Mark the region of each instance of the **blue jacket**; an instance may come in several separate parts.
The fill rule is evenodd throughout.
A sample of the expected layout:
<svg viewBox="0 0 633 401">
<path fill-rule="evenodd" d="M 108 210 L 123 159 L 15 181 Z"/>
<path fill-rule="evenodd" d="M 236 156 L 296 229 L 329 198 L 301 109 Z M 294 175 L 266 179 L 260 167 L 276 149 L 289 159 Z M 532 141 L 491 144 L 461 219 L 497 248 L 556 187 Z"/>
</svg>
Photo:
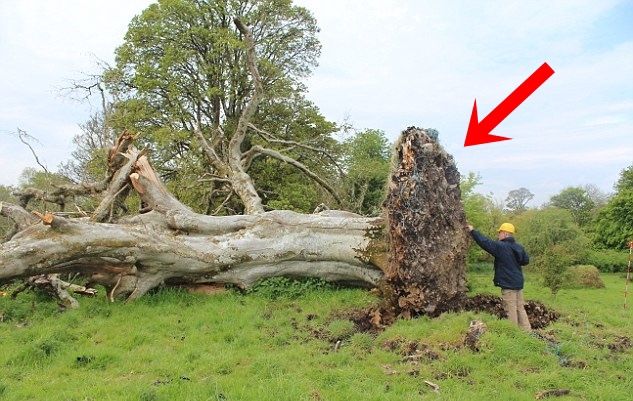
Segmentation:
<svg viewBox="0 0 633 401">
<path fill-rule="evenodd" d="M 494 277 L 493 279 L 494 285 L 503 289 L 519 290 L 523 289 L 524 283 L 524 279 L 521 266 L 529 264 L 529 258 L 526 252 L 522 246 L 515 242 L 514 238 L 510 236 L 504 239 L 499 241 L 491 239 L 476 230 L 472 230 L 471 235 L 477 244 L 483 249 L 494 257 Z"/>
</svg>

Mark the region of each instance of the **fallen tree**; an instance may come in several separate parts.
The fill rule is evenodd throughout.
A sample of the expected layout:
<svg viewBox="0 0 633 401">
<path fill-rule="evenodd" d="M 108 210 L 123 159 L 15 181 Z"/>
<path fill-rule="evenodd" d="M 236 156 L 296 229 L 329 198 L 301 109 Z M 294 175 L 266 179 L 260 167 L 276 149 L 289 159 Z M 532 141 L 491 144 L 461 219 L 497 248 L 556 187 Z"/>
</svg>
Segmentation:
<svg viewBox="0 0 633 401">
<path fill-rule="evenodd" d="M 278 211 L 221 217 L 196 214 L 172 196 L 157 176 L 145 153 L 131 146 L 132 138 L 125 132 L 110 153 L 112 170 L 102 202 L 91 217 L 69 218 L 49 213 L 32 215 L 19 205 L 2 204 L 0 213 L 16 221 L 18 233 L 0 247 L 0 280 L 58 273 L 79 273 L 91 283 L 104 285 L 111 299 L 122 296 L 134 300 L 154 287 L 165 284 L 230 283 L 246 288 L 259 279 L 272 276 L 319 277 L 326 280 L 367 287 L 378 286 L 387 272 L 389 292 L 400 310 L 411 310 L 418 313 L 445 303 L 444 292 L 452 298 L 464 291 L 464 258 L 455 253 L 465 252 L 466 241 L 462 241 L 462 249 L 451 249 L 448 258 L 455 261 L 453 269 L 443 269 L 447 259 L 440 243 L 446 241 L 422 226 L 426 221 L 407 221 L 397 216 L 407 214 L 409 219 L 423 216 L 429 223 L 440 217 L 431 210 L 421 214 L 400 202 L 393 204 L 388 217 L 363 217 L 349 212 L 328 210 L 309 215 L 286 211 Z M 401 164 L 395 168 L 391 186 L 393 193 L 404 193 L 414 201 L 422 187 L 437 188 L 416 201 L 449 210 L 459 205 L 458 175 L 453 167 L 448 182 L 443 172 L 453 161 L 423 130 L 412 128 L 404 132 L 398 151 L 407 156 L 404 170 Z M 103 223 L 104 216 L 111 216 L 114 205 L 123 201 L 119 196 L 128 186 L 137 192 L 144 207 L 140 213 Z M 446 225 L 446 220 L 432 226 L 462 237 L 463 215 L 462 211 L 456 214 L 461 220 Z M 418 175 L 411 180 L 403 180 L 406 169 L 414 169 Z M 407 258 L 417 261 L 409 272 L 402 274 Z M 415 226 L 412 236 L 400 231 L 408 225 Z M 411 164 L 416 153 L 419 161 L 428 160 L 429 165 Z M 419 241 L 422 231 L 426 231 L 424 240 Z M 442 279 L 443 270 L 451 273 Z M 446 184 L 453 190 L 446 192 Z"/>
<path fill-rule="evenodd" d="M 137 191 L 147 212 L 119 219 L 114 223 L 98 222 L 116 200 L 116 196 L 107 196 L 92 217 L 70 219 L 48 213 L 35 218 L 18 205 L 2 205 L 0 213 L 16 221 L 20 231 L 0 247 L 0 279 L 26 277 L 42 274 L 73 272 L 89 277 L 89 282 L 105 285 L 111 299 L 123 295 L 134 300 L 160 284 L 224 282 L 247 287 L 260 278 L 282 275 L 296 277 L 320 277 L 326 280 L 365 286 L 376 286 L 383 274 L 380 261 L 385 248 L 382 232 L 383 222 L 381 218 L 367 218 L 348 212 L 327 210 L 311 215 L 282 211 L 221 217 L 196 214 L 172 196 L 155 174 L 144 152 L 128 146 L 124 158 L 135 162 L 123 164 L 115 176 L 127 175 L 129 184 Z M 110 193 L 118 193 L 117 188 L 128 184 L 112 179 Z"/>
<path fill-rule="evenodd" d="M 68 218 L 49 213 L 30 213 L 18 205 L 0 204 L 0 214 L 14 220 L 17 232 L 10 240 L 0 245 L 0 281 L 26 277 L 25 286 L 44 286 L 71 308 L 78 304 L 69 293 L 95 294 L 90 288 L 63 283 L 59 273 L 72 273 L 85 279 L 87 285 L 104 285 L 111 301 L 121 297 L 133 301 L 153 288 L 164 285 L 193 285 L 229 282 L 246 289 L 259 279 L 277 276 L 294 277 L 314 277 L 349 285 L 379 288 L 383 303 L 367 310 L 356 320 L 367 330 L 382 329 L 398 318 L 422 315 L 436 316 L 446 311 L 471 310 L 491 313 L 504 318 L 500 297 L 489 296 L 466 298 L 466 252 L 470 242 L 464 230 L 465 218 L 460 201 L 459 174 L 451 157 L 423 129 L 409 128 L 402 135 L 395 149 L 394 164 L 387 195 L 384 217 L 364 217 L 344 211 L 326 210 L 313 214 L 282 211 L 218 217 L 196 214 L 173 197 L 158 178 L 145 153 L 134 148 L 127 133 L 123 135 L 111 157 L 118 160 L 102 202 L 91 217 Z M 118 195 L 128 186 L 138 193 L 144 206 L 138 214 L 101 222 L 121 199 Z M 544 327 L 559 316 L 538 302 L 529 301 L 526 309 L 534 327 Z"/>
<path fill-rule="evenodd" d="M 309 215 L 279 210 L 266 212 L 254 182 L 247 172 L 256 157 L 269 157 L 292 166 L 317 183 L 341 204 L 335 189 L 305 165 L 275 149 L 253 144 L 247 135 L 256 133 L 264 143 L 319 150 L 305 144 L 278 138 L 256 127 L 253 118 L 264 97 L 252 32 L 237 17 L 234 22 L 244 46 L 252 86 L 231 134 L 223 132 L 219 122 L 198 111 L 182 119 L 179 129 L 190 134 L 211 169 L 217 185 L 242 203 L 244 215 L 214 216 L 196 214 L 169 192 L 150 163 L 146 149 L 134 148 L 136 137 L 124 132 L 109 151 L 106 178 L 96 183 L 58 186 L 51 193 L 28 189 L 19 195 L 20 205 L 0 204 L 0 213 L 16 222 L 8 241 L 0 245 L 0 281 L 25 278 L 34 285 L 50 283 L 52 290 L 71 307 L 76 305 L 68 293 L 72 287 L 61 281 L 58 274 L 71 273 L 84 277 L 90 285 L 102 284 L 110 299 L 123 298 L 133 301 L 159 285 L 230 283 L 246 288 L 259 279 L 273 276 L 312 277 L 359 286 L 381 288 L 384 304 L 368 312 L 375 327 L 387 325 L 396 318 L 428 314 L 434 316 L 446 311 L 462 309 L 466 296 L 466 256 L 469 240 L 464 230 L 466 224 L 459 188 L 459 173 L 452 158 L 439 145 L 433 132 L 413 127 L 404 131 L 395 148 L 394 164 L 382 217 L 365 217 L 348 212 L 327 210 Z M 30 213 L 26 210 L 30 199 L 41 199 L 64 206 L 70 196 L 97 194 L 101 200 L 97 208 L 76 218 L 50 213 Z M 123 202 L 133 191 L 139 195 L 142 207 L 136 215 L 130 215 Z"/>
</svg>

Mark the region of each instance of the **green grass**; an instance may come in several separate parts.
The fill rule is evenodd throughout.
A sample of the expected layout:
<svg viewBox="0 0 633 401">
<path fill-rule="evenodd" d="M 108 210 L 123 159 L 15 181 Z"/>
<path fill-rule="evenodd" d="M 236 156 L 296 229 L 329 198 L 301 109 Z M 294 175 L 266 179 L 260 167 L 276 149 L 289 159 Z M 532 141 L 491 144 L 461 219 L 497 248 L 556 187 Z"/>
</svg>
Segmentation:
<svg viewBox="0 0 633 401">
<path fill-rule="evenodd" d="M 399 321 L 377 336 L 358 332 L 342 312 L 371 305 L 377 300 L 362 290 L 306 286 L 288 296 L 270 288 L 247 295 L 229 292 L 209 297 L 170 290 L 150 294 L 132 304 L 110 304 L 103 296 L 82 300 L 80 309 L 60 314 L 54 304 L 31 294 L 0 298 L 0 400 L 100 401 L 105 400 L 159 401 L 164 400 L 324 400 L 533 400 L 539 391 L 561 388 L 572 391 L 558 400 L 629 400 L 633 391 L 633 357 L 631 345 L 633 297 L 629 300 L 630 310 L 623 310 L 625 278 L 617 274 L 602 274 L 605 289 L 563 289 L 554 298 L 535 276 L 527 275 L 525 298 L 538 300 L 563 314 L 562 318 L 536 335 L 524 333 L 506 321 L 487 314 L 449 313 L 434 319 L 424 318 Z M 460 346 L 472 319 L 483 320 L 489 328 L 479 342 L 479 353 Z M 500 293 L 492 284 L 491 274 L 484 269 L 469 276 L 473 293 Z M 439 385 L 438 395 L 426 381 Z M 418 358 L 413 362 L 405 356 L 416 354 Z"/>
</svg>

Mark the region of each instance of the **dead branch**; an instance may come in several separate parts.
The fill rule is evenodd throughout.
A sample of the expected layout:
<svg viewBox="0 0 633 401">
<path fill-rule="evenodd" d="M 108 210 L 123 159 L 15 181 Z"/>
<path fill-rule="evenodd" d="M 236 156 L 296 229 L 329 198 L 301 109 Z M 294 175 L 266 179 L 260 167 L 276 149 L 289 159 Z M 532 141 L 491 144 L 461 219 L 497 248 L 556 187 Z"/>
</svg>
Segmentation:
<svg viewBox="0 0 633 401">
<path fill-rule="evenodd" d="M 20 293 L 30 288 L 36 288 L 44 291 L 60 299 L 65 307 L 73 309 L 78 307 L 79 303 L 75 298 L 70 295 L 69 291 L 76 295 L 95 296 L 98 290 L 70 283 L 63 280 L 59 277 L 59 274 L 43 274 L 41 275 L 33 276 L 25 280 L 24 284 L 17 288 L 12 292 L 11 297 L 14 298 Z"/>
<path fill-rule="evenodd" d="M 439 394 L 440 393 L 440 389 L 439 385 L 438 385 L 427 380 L 424 380 L 424 383 L 431 387 L 433 390 L 435 392 Z"/>
<path fill-rule="evenodd" d="M 30 135 L 25 131 L 24 131 L 19 128 L 17 128 L 17 132 L 18 134 L 19 140 L 29 148 L 35 159 L 37 164 L 47 173 L 49 173 L 48 169 L 47 169 L 46 165 L 41 162 L 37 154 L 34 150 L 30 143 L 29 144 L 28 140 L 33 140 L 37 142 L 39 142 L 36 138 Z"/>
<path fill-rule="evenodd" d="M 59 205 L 62 210 L 64 209 L 66 202 L 66 198 L 64 194 L 56 191 L 46 191 L 35 188 L 27 188 L 21 191 L 12 193 L 14 196 L 18 197 L 20 206 L 26 208 L 29 202 L 33 200 L 39 200 L 50 203 Z"/>
</svg>

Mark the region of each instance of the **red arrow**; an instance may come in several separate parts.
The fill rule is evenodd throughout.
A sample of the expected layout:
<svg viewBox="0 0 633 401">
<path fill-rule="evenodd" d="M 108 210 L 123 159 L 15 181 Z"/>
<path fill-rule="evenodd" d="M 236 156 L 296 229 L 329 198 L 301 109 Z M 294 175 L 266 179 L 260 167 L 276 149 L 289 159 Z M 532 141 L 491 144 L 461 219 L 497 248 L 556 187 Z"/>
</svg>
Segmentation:
<svg viewBox="0 0 633 401">
<path fill-rule="evenodd" d="M 509 140 L 513 138 L 492 135 L 489 133 L 498 125 L 524 101 L 539 87 L 550 77 L 554 74 L 554 70 L 545 62 L 539 68 L 480 122 L 478 122 L 477 104 L 475 100 L 468 129 L 465 140 L 464 146 L 469 146 L 482 144 L 499 141 Z"/>
</svg>

